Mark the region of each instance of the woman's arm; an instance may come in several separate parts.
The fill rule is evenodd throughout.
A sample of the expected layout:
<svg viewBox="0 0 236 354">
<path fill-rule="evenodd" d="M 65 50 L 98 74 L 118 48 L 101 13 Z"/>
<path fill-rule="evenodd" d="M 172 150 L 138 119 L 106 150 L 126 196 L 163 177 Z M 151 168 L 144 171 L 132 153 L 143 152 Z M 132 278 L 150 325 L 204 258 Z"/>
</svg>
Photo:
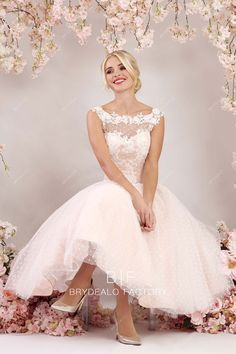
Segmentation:
<svg viewBox="0 0 236 354">
<path fill-rule="evenodd" d="M 112 160 L 110 156 L 108 147 L 105 138 L 102 127 L 102 123 L 100 118 L 98 117 L 96 112 L 89 110 L 87 114 L 87 121 L 88 135 L 90 143 L 97 159 L 102 169 L 108 177 L 110 179 L 118 183 L 128 191 L 132 197 L 138 194 L 141 196 L 140 192 L 133 186 L 117 166 Z"/>
<path fill-rule="evenodd" d="M 158 181 L 158 163 L 162 149 L 163 144 L 165 127 L 164 120 L 164 116 L 162 115 L 159 123 L 155 125 L 151 132 L 151 141 L 149 151 L 145 161 L 142 174 L 143 190 L 143 197 L 146 203 L 150 206 L 152 206 L 153 201 Z"/>
</svg>

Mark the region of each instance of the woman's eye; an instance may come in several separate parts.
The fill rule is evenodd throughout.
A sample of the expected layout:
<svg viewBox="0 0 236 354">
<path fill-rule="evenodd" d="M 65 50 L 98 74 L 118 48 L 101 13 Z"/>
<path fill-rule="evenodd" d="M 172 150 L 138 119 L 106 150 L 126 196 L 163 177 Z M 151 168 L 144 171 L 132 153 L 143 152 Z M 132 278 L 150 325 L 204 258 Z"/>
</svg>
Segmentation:
<svg viewBox="0 0 236 354">
<path fill-rule="evenodd" d="M 106 71 L 106 74 L 108 74 L 112 73 L 112 70 L 110 69 Z M 125 70 L 126 69 L 123 65 L 121 66 L 120 67 L 121 70 Z"/>
</svg>

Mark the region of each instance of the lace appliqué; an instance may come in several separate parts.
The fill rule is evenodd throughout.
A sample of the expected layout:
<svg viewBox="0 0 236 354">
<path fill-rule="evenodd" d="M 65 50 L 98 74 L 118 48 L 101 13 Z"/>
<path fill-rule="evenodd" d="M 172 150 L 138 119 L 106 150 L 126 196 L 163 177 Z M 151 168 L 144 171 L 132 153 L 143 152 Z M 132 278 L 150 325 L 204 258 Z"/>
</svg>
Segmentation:
<svg viewBox="0 0 236 354">
<path fill-rule="evenodd" d="M 158 108 L 153 108 L 151 113 L 147 114 L 139 113 L 138 114 L 133 116 L 125 115 L 120 115 L 114 112 L 110 113 L 109 113 L 104 110 L 100 106 L 96 106 L 91 109 L 91 110 L 96 112 L 104 124 L 109 123 L 118 124 L 122 122 L 126 124 L 137 124 L 139 125 L 145 123 L 149 123 L 155 125 L 159 123 L 161 116 L 165 116 L 164 115 Z"/>
<path fill-rule="evenodd" d="M 114 112 L 110 113 L 106 112 L 102 107 L 98 106 L 91 108 L 91 110 L 96 112 L 99 118 L 101 119 L 105 136 L 106 142 L 108 146 L 111 158 L 117 165 L 125 176 L 133 183 L 140 183 L 142 179 L 142 171 L 145 160 L 149 150 L 151 140 L 150 133 L 154 126 L 159 123 L 162 116 L 164 117 L 163 113 L 157 108 L 153 108 L 151 113 L 147 114 L 140 113 L 134 116 L 124 115 L 120 115 Z M 104 173 L 104 180 L 109 178 Z"/>
</svg>

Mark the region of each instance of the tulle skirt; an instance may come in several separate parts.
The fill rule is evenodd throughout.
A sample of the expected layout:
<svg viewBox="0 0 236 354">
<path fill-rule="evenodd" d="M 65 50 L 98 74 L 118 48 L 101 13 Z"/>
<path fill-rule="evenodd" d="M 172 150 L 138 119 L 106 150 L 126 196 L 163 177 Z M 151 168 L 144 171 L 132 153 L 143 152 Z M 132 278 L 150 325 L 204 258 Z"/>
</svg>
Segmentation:
<svg viewBox="0 0 236 354">
<path fill-rule="evenodd" d="M 141 230 L 138 214 L 133 206 L 130 194 L 121 186 L 117 183 L 105 178 L 79 191 L 51 214 L 16 257 L 13 261 L 10 273 L 5 288 L 13 291 L 20 297 L 26 299 L 35 295 L 47 296 L 51 294 L 53 290 L 65 291 L 83 262 L 95 265 L 107 274 L 109 278 L 134 297 L 138 299 L 139 304 L 144 307 L 162 309 L 171 315 L 182 314 L 190 314 L 196 311 L 206 310 L 215 303 L 216 298 L 222 295 L 233 287 L 233 281 L 223 272 L 223 263 L 220 257 L 220 244 L 218 232 L 211 232 L 207 226 L 193 216 L 175 195 L 165 185 L 158 183 L 152 206 L 157 220 L 155 230 L 150 232 Z M 143 189 L 143 183 L 134 183 L 135 187 L 142 193 Z"/>
</svg>

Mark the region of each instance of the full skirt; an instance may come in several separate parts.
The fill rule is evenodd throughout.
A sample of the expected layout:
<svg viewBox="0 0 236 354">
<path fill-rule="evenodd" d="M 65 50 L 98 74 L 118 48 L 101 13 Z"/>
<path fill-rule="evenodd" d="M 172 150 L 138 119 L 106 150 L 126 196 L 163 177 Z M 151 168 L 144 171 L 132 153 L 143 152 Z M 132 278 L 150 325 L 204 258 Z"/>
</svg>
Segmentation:
<svg viewBox="0 0 236 354">
<path fill-rule="evenodd" d="M 108 274 L 109 278 L 134 297 L 138 298 L 139 305 L 149 308 L 156 308 L 167 312 L 171 315 L 183 314 L 188 315 L 196 311 L 204 311 L 213 305 L 217 297 L 222 296 L 234 286 L 233 281 L 224 272 L 220 254 L 220 240 L 217 232 L 211 232 L 207 226 L 193 216 L 178 198 L 165 185 L 158 183 L 153 202 L 153 208 L 156 218 L 156 229 L 150 232 L 141 230 L 138 214 L 133 206 L 130 194 L 119 184 L 108 179 L 104 179 L 81 190 L 68 200 L 51 214 L 25 246 L 19 252 L 13 261 L 10 273 L 4 288 L 14 291 L 21 298 L 26 299 L 34 295 L 49 296 L 53 290 L 65 291 L 83 262 L 95 265 Z M 134 183 L 135 187 L 142 193 L 143 189 L 143 183 Z"/>
</svg>

